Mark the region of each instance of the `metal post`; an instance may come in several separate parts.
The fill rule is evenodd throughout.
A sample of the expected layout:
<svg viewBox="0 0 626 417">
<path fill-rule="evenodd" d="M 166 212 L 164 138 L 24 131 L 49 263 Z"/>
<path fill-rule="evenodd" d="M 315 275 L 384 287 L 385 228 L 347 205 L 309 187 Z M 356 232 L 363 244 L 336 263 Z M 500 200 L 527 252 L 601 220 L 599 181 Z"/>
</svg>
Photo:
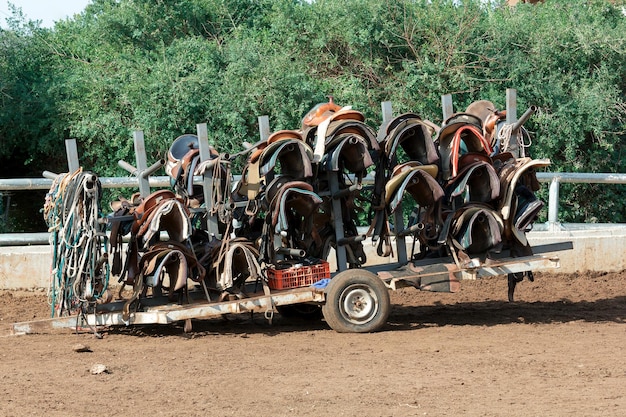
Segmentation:
<svg viewBox="0 0 626 417">
<path fill-rule="evenodd" d="M 383 101 L 385 102 L 381 102 L 382 118 L 383 125 L 385 125 L 391 120 L 393 116 L 393 112 L 392 105 L 391 101 Z"/>
<path fill-rule="evenodd" d="M 207 219 L 207 232 L 210 236 L 214 236 L 220 238 L 217 218 L 212 208 L 213 191 L 214 183 L 213 185 L 212 171 L 209 169 L 205 171 L 203 178 L 203 189 Z M 206 123 L 196 125 L 199 144 L 200 161 L 207 161 L 211 158 L 210 151 L 210 147 L 208 139 L 208 132 Z M 221 184 L 217 184 L 218 188 Z"/>
<path fill-rule="evenodd" d="M 510 125 L 514 125 L 517 121 L 517 91 L 514 89 L 506 89 L 506 124 Z M 517 158 L 521 157 L 520 156 L 517 132 L 511 132 L 508 150 Z"/>
<path fill-rule="evenodd" d="M 444 121 L 448 119 L 454 112 L 452 98 L 451 94 L 441 95 L 442 111 L 443 119 Z"/>
<path fill-rule="evenodd" d="M 78 156 L 77 145 L 75 139 L 66 139 L 65 142 L 67 159 L 68 163 L 68 172 L 70 173 L 74 172 L 79 169 L 80 166 Z"/>
<path fill-rule="evenodd" d="M 559 198 L 559 183 L 560 181 L 558 177 L 554 177 L 550 183 L 549 190 L 548 213 L 548 228 L 551 232 L 560 230 L 560 225 L 558 220 Z"/>
<path fill-rule="evenodd" d="M 333 211 L 336 245 L 336 253 L 337 271 L 343 271 L 347 269 L 347 256 L 346 249 L 344 245 L 338 243 L 344 239 L 344 226 L 342 214 L 342 203 L 340 199 L 335 198 L 331 198 L 332 209 Z M 339 179 L 338 177 L 339 173 L 329 171 L 329 182 L 331 197 L 339 192 Z"/>
<path fill-rule="evenodd" d="M 270 134 L 270 130 L 269 117 L 266 115 L 258 117 L 259 127 L 260 140 L 265 141 L 269 138 Z"/>
<path fill-rule="evenodd" d="M 145 146 L 144 137 L 143 131 L 139 130 L 135 130 L 133 134 L 134 138 L 134 147 L 136 158 L 136 170 L 139 175 L 137 175 L 138 181 L 139 190 L 141 197 L 147 197 L 150 193 L 150 187 L 148 178 L 144 177 L 140 174 L 144 172 L 147 168 L 147 162 Z"/>
</svg>

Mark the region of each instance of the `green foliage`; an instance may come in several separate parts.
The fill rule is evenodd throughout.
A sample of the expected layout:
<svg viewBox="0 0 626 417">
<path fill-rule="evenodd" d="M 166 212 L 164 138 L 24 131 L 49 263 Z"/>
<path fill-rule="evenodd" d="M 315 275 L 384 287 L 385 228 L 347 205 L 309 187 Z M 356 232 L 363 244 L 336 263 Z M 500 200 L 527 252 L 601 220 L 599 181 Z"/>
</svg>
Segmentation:
<svg viewBox="0 0 626 417">
<path fill-rule="evenodd" d="M 77 138 L 81 164 L 103 176 L 125 175 L 116 161 L 134 162 L 132 131 L 144 130 L 149 163 L 163 157 L 172 141 L 181 134 L 196 132 L 196 123 L 207 123 L 211 142 L 222 152 L 241 151 L 243 142 L 258 141 L 258 116 L 269 115 L 272 129 L 299 129 L 302 117 L 313 106 L 332 94 L 337 103 L 361 110 L 374 130 L 381 123 L 380 101 L 392 100 L 395 114 L 410 111 L 441 124 L 441 94 L 452 94 L 457 112 L 476 99 L 488 99 L 503 109 L 506 88 L 517 89 L 519 113 L 534 104 L 540 109 L 526 124 L 533 138 L 532 156 L 552 159 L 552 171 L 597 172 L 626 172 L 625 148 L 626 20 L 619 7 L 601 0 L 576 1 L 554 0 L 538 5 L 505 6 L 503 1 L 401 0 L 315 0 L 94 0 L 81 15 L 58 23 L 51 31 L 25 21 L 17 9 L 8 30 L 0 30 L 0 160 L 17 159 L 31 172 L 65 169 L 64 138 Z M 571 185 L 561 191 L 563 221 L 626 221 L 621 186 Z M 594 204 L 600 193 L 607 204 Z"/>
</svg>

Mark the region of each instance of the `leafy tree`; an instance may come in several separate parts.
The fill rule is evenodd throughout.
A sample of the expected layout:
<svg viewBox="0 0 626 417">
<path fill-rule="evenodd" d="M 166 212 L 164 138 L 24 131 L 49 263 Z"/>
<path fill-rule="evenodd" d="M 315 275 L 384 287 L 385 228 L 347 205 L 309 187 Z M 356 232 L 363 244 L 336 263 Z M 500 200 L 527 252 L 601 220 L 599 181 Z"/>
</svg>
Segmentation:
<svg viewBox="0 0 626 417">
<path fill-rule="evenodd" d="M 410 111 L 441 124 L 441 94 L 452 94 L 456 111 L 461 111 L 474 100 L 487 98 L 503 109 L 506 88 L 517 88 L 519 112 L 534 104 L 540 109 L 526 124 L 533 137 L 532 157 L 550 157 L 553 171 L 595 172 L 626 172 L 624 153 L 626 109 L 625 22 L 619 2 L 551 0 L 540 5 L 505 6 L 504 1 L 454 0 L 349 0 L 343 1 L 263 0 L 94 0 L 82 14 L 58 23 L 52 30 L 40 28 L 36 22 L 27 22 L 16 9 L 9 29 L 0 31 L 0 171 L 28 175 L 38 175 L 43 170 L 65 170 L 63 139 L 77 138 L 82 165 L 102 175 L 125 175 L 116 162 L 121 159 L 134 162 L 132 130 L 144 130 L 149 161 L 164 157 L 172 141 L 183 133 L 195 133 L 197 123 L 207 123 L 212 144 L 224 153 L 240 151 L 242 142 L 258 141 L 257 116 L 268 115 L 272 129 L 298 129 L 305 112 L 331 94 L 339 104 L 350 105 L 366 114 L 366 120 L 375 130 L 381 122 L 380 102 L 391 100 L 396 114 Z M 622 187 L 569 185 L 562 190 L 564 221 L 624 221 L 626 215 Z M 593 204 L 599 192 L 605 196 L 606 204 Z"/>
</svg>

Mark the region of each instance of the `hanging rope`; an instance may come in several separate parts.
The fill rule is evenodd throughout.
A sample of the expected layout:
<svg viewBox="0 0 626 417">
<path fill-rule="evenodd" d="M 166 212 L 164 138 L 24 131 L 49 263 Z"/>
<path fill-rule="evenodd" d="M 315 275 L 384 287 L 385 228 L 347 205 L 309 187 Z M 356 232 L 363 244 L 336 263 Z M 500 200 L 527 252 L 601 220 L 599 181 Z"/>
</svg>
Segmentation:
<svg viewBox="0 0 626 417">
<path fill-rule="evenodd" d="M 108 242 L 103 225 L 100 221 L 101 184 L 97 176 L 89 172 L 83 172 L 82 168 L 70 174 L 62 174 L 55 180 L 46 196 L 44 207 L 44 218 L 51 234 L 50 239 L 52 254 L 52 265 L 50 275 L 49 299 L 52 317 L 80 312 L 86 303 L 94 303 L 105 295 L 108 286 L 109 274 L 109 266 L 106 246 Z"/>
<path fill-rule="evenodd" d="M 503 124 L 503 126 L 499 129 L 498 134 L 498 139 L 501 145 L 501 152 L 507 152 L 510 148 L 510 144 L 512 132 L 512 124 Z M 532 145 L 532 141 L 529 134 L 524 127 L 520 127 L 517 138 L 518 149 L 520 150 L 519 157 L 526 157 L 526 149 Z M 524 141 L 526 137 L 527 141 Z"/>
</svg>

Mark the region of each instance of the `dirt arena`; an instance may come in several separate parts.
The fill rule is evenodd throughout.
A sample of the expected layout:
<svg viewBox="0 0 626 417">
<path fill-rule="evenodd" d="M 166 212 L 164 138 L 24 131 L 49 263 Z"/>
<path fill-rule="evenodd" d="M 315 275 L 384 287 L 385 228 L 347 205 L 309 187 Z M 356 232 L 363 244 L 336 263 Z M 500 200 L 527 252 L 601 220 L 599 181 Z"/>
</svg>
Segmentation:
<svg viewBox="0 0 626 417">
<path fill-rule="evenodd" d="M 518 284 L 515 303 L 506 302 L 506 279 L 502 277 L 463 282 L 460 294 L 436 294 L 409 289 L 391 293 L 393 308 L 388 324 L 381 332 L 370 334 L 340 334 L 330 330 L 323 321 L 309 322 L 277 317 L 270 326 L 261 315 L 232 315 L 213 320 L 195 321 L 193 333 L 185 335 L 181 326 L 157 326 L 109 329 L 101 340 L 88 333 L 78 334 L 63 330 L 46 334 L 0 337 L 0 416 L 429 416 L 623 416 L 626 409 L 626 272 L 621 273 L 568 275 L 537 273 L 535 281 Z M 10 323 L 49 317 L 45 292 L 0 291 L 0 328 Z M 89 372 L 94 364 L 105 364 L 107 371 L 96 375 Z M 74 352 L 76 343 L 88 346 L 89 352 Z"/>
</svg>

